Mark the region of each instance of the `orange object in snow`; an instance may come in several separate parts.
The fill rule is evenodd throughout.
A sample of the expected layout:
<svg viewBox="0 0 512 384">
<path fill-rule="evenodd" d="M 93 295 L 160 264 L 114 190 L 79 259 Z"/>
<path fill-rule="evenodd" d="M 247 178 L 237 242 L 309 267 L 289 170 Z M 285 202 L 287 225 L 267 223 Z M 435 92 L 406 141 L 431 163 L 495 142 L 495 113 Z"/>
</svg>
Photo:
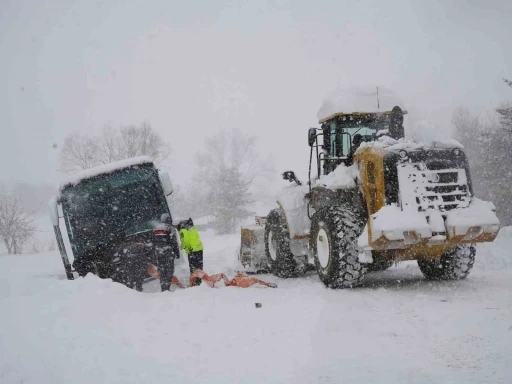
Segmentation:
<svg viewBox="0 0 512 384">
<path fill-rule="evenodd" d="M 234 286 L 238 287 L 245 288 L 249 287 L 253 285 L 259 285 L 267 287 L 275 288 L 278 286 L 274 283 L 270 283 L 257 279 L 258 278 L 248 276 L 244 273 L 240 272 L 230 281 L 223 273 L 212 275 L 210 276 L 203 271 L 198 269 L 191 275 L 190 280 L 190 286 L 195 286 L 195 279 L 199 278 L 203 281 L 209 286 L 213 288 L 221 286 Z"/>
<path fill-rule="evenodd" d="M 223 286 L 233 286 L 245 288 L 255 285 L 265 286 L 266 287 L 277 288 L 276 284 L 263 281 L 254 277 L 251 277 L 240 271 L 231 281 L 223 273 L 211 275 L 206 274 L 203 270 L 198 269 L 190 276 L 190 286 L 196 286 L 195 282 L 196 278 L 199 278 L 212 288 Z M 159 279 L 160 275 L 157 267 L 149 263 L 147 270 L 152 277 Z M 172 284 L 174 284 L 180 288 L 185 288 L 177 277 L 173 275 L 172 280 Z"/>
<path fill-rule="evenodd" d="M 157 267 L 154 265 L 150 264 L 149 263 L 147 268 L 148 274 L 157 279 L 160 279 L 160 274 Z M 173 284 L 179 287 L 180 288 L 184 289 L 185 287 L 179 280 L 176 276 L 173 276 L 171 282 Z"/>
</svg>

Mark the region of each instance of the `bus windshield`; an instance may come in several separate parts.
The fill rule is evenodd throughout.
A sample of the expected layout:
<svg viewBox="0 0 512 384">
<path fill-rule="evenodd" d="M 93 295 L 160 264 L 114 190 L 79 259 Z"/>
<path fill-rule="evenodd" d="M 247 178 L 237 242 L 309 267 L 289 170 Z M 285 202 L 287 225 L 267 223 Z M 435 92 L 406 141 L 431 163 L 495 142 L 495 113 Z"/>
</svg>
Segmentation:
<svg viewBox="0 0 512 384">
<path fill-rule="evenodd" d="M 120 170 L 110 174 L 102 175 L 83 181 L 75 186 L 67 188 L 62 193 L 63 207 L 67 224 L 70 230 L 70 236 L 78 243 L 89 241 L 96 243 L 102 243 L 113 237 L 133 231 L 146 229 L 151 221 L 158 220 L 162 213 L 167 213 L 167 206 L 159 186 L 156 170 L 151 167 L 143 167 L 139 166 Z"/>
</svg>

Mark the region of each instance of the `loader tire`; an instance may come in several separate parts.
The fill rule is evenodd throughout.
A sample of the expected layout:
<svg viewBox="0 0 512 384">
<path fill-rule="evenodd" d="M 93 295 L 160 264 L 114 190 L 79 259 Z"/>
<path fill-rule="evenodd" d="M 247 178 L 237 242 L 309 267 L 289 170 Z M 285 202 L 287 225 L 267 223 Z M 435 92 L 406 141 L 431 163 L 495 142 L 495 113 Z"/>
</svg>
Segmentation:
<svg viewBox="0 0 512 384">
<path fill-rule="evenodd" d="M 441 256 L 440 260 L 422 259 L 418 260 L 418 265 L 421 271 L 428 280 L 458 280 L 465 279 L 469 274 L 475 262 L 476 249 L 474 244 L 459 244 Z"/>
<path fill-rule="evenodd" d="M 305 273 L 306 266 L 296 260 L 290 249 L 290 237 L 289 232 L 284 214 L 281 209 L 274 209 L 269 213 L 265 227 L 264 237 L 265 249 L 267 260 L 271 273 L 278 277 L 285 278 L 297 277 Z"/>
<path fill-rule="evenodd" d="M 364 229 L 364 221 L 349 207 L 334 206 L 319 211 L 312 217 L 311 234 L 311 239 L 315 262 L 318 274 L 321 280 L 327 287 L 336 289 L 343 288 L 351 288 L 360 284 L 363 280 L 368 266 L 359 262 L 358 238 Z"/>
</svg>

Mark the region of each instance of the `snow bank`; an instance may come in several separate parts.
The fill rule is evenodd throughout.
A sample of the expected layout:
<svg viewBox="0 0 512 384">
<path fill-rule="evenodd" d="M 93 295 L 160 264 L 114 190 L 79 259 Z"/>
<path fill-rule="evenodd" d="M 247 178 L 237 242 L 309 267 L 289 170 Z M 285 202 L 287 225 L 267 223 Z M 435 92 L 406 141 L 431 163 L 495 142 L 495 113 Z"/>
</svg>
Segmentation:
<svg viewBox="0 0 512 384">
<path fill-rule="evenodd" d="M 350 114 L 356 112 L 378 112 L 391 111 L 393 107 L 398 106 L 403 109 L 406 109 L 401 99 L 392 91 L 386 88 L 378 87 L 378 99 L 377 96 L 377 87 L 365 88 L 355 88 L 353 87 L 348 89 L 339 87 L 327 95 L 322 104 L 317 114 L 317 119 L 321 122 L 333 116 L 338 113 Z"/>
<path fill-rule="evenodd" d="M 404 382 L 431 383 L 510 383 L 512 361 L 512 334 L 510 330 L 512 227 L 502 229 L 495 242 L 479 245 L 476 266 L 468 279 L 461 281 L 426 281 L 415 263 L 367 276 L 362 288 L 341 291 L 326 289 L 315 274 L 297 279 L 280 279 L 274 276 L 263 276 L 264 280 L 277 283 L 280 288 L 272 290 L 230 288 L 214 289 L 203 286 L 167 293 L 157 291 L 139 293 L 107 280 L 101 280 L 93 276 L 73 281 L 66 281 L 58 252 L 34 255 L 0 256 L 0 380 L 1 384 L 22 383 L 184 383 L 396 383 Z M 224 272 L 232 277 L 228 270 L 237 259 L 236 249 L 240 240 L 239 234 L 222 236 L 201 232 L 205 246 L 205 270 L 209 273 Z M 180 273 L 188 274 L 186 259 L 180 259 Z M 492 265 L 493 272 L 485 272 L 482 267 Z M 255 309 L 255 302 L 262 303 L 262 308 Z"/>
<path fill-rule="evenodd" d="M 477 251 L 475 269 L 479 269 L 497 271 L 512 270 L 512 226 L 510 226 L 501 228 L 499 233 L 493 243 L 483 243 L 477 244 Z"/>
<path fill-rule="evenodd" d="M 347 189 L 352 188 L 356 186 L 356 179 L 359 178 L 359 170 L 356 163 L 348 167 L 343 164 L 339 164 L 335 170 L 327 175 L 322 175 L 319 180 L 317 180 L 316 184 L 325 186 L 326 188 L 335 190 L 338 189 Z"/>
<path fill-rule="evenodd" d="M 411 210 L 403 211 L 397 206 L 393 205 L 391 206 L 384 206 L 376 213 L 371 215 L 372 235 L 372 241 L 375 241 L 384 234 L 387 239 L 392 240 L 404 240 L 403 232 L 414 230 L 423 238 L 431 238 L 431 229 L 423 214 Z"/>
<path fill-rule="evenodd" d="M 310 228 L 310 221 L 307 214 L 307 203 L 305 196 L 309 191 L 309 187 L 306 185 L 299 186 L 295 184 L 286 187 L 277 193 L 277 202 L 284 210 L 289 227 L 291 237 L 309 234 Z"/>
<path fill-rule="evenodd" d="M 147 163 L 153 163 L 153 161 L 150 157 L 146 156 L 141 156 L 110 163 L 82 171 L 71 176 L 63 180 L 60 185 L 61 192 L 63 188 L 68 185 L 75 185 L 84 180 L 101 174 L 110 173 L 116 170 L 125 168 L 136 165 Z"/>
</svg>

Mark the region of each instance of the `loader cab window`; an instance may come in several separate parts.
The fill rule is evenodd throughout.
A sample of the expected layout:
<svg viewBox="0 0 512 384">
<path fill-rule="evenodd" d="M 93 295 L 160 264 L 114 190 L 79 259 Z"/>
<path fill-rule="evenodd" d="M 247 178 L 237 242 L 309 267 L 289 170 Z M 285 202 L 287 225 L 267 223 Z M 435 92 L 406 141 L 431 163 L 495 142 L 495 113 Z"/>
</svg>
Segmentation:
<svg viewBox="0 0 512 384">
<path fill-rule="evenodd" d="M 336 166 L 346 161 L 353 145 L 354 136 L 357 134 L 362 136 L 362 142 L 367 142 L 374 141 L 378 130 L 388 129 L 389 125 L 389 116 L 385 115 L 342 115 L 328 122 L 323 125 L 324 143 L 324 150 L 325 158 L 323 167 L 325 174 L 329 173 L 334 170 Z"/>
<path fill-rule="evenodd" d="M 323 125 L 322 130 L 323 128 L 324 143 L 323 147 L 324 157 L 323 169 L 325 174 L 332 172 L 337 166 L 343 162 L 344 153 L 343 150 L 343 142 L 342 137 L 339 133 L 337 121 L 333 120 L 328 123 Z"/>
<path fill-rule="evenodd" d="M 373 135 L 377 132 L 369 127 L 351 127 L 344 130 L 347 133 L 341 137 L 343 137 L 343 151 L 346 157 L 354 144 L 354 137 L 357 133 L 362 136 L 362 142 L 369 142 L 374 140 Z"/>
<path fill-rule="evenodd" d="M 343 149 L 345 153 L 349 153 L 352 145 L 354 136 L 357 134 L 362 136 L 362 142 L 369 142 L 375 140 L 377 131 L 388 129 L 389 125 L 389 117 L 385 115 L 380 116 L 374 115 L 349 115 L 345 116 L 341 116 L 338 123 L 339 129 L 342 134 L 345 134 L 343 138 Z"/>
<path fill-rule="evenodd" d="M 330 157 L 338 157 L 343 155 L 342 147 L 341 143 L 342 143 L 338 134 L 337 133 L 337 126 L 336 122 L 331 122 L 331 124 L 329 124 L 330 138 Z"/>
</svg>

